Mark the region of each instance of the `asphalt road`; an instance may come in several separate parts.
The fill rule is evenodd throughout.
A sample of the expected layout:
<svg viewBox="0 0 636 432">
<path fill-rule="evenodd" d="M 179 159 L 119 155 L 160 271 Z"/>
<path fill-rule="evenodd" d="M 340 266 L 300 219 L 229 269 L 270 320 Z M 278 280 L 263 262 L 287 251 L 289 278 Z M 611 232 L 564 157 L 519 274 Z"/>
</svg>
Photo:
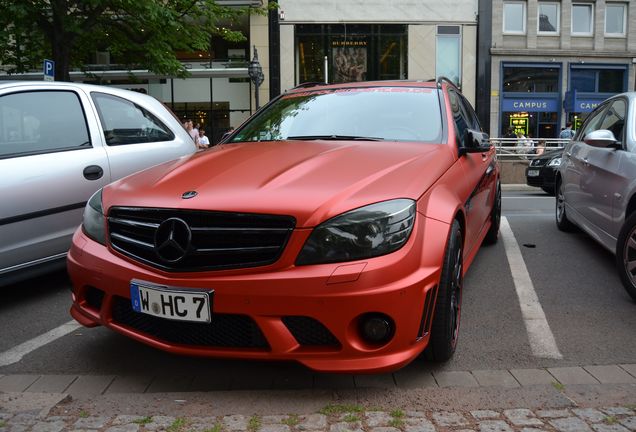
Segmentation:
<svg viewBox="0 0 636 432">
<path fill-rule="evenodd" d="M 443 365 L 430 365 L 421 358 L 407 366 L 406 370 L 461 370 L 535 368 L 582 365 L 632 363 L 636 360 L 636 346 L 633 342 L 633 332 L 636 327 L 636 305 L 623 289 L 614 268 L 614 257 L 582 233 L 562 233 L 556 228 L 554 220 L 554 198 L 540 192 L 520 191 L 505 191 L 503 197 L 503 215 L 510 226 L 538 301 L 562 358 L 542 358 L 533 354 L 504 241 L 481 249 L 466 276 L 459 346 L 453 360 Z M 0 368 L 0 374 L 58 374 L 131 375 L 143 373 L 169 374 L 178 380 L 180 374 L 189 375 L 244 376 L 254 386 L 275 376 L 292 373 L 311 377 L 312 372 L 292 363 L 251 362 L 177 357 L 137 343 L 103 328 L 81 328 L 31 352 L 18 362 Z M 1 289 L 0 295 L 0 354 L 69 321 L 70 285 L 64 271 Z M 328 376 L 321 381 L 329 386 Z M 348 378 L 334 375 L 334 380 Z"/>
</svg>

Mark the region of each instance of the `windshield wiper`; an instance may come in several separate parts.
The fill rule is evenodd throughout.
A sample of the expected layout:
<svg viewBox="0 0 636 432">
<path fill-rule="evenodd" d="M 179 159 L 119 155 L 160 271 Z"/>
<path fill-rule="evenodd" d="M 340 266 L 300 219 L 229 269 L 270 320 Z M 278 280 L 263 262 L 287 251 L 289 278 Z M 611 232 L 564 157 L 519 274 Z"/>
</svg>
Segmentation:
<svg viewBox="0 0 636 432">
<path fill-rule="evenodd" d="M 288 136 L 287 139 L 290 140 L 348 140 L 371 141 L 384 141 L 384 138 L 378 137 L 355 136 L 345 135 L 316 135 L 294 136 Z"/>
</svg>

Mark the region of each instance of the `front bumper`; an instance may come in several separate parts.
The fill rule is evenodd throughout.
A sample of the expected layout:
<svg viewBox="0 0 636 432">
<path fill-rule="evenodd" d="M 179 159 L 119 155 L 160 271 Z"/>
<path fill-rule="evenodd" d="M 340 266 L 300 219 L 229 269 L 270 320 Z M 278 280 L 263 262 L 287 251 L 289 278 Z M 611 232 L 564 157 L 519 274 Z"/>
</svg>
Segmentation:
<svg viewBox="0 0 636 432">
<path fill-rule="evenodd" d="M 444 250 L 449 228 L 447 224 L 418 215 L 411 237 L 405 246 L 398 251 L 384 256 L 356 262 L 301 266 L 293 266 L 294 261 L 310 230 L 295 230 L 281 259 L 273 265 L 259 268 L 191 273 L 168 273 L 137 263 L 86 237 L 81 228 L 76 231 L 68 257 L 68 268 L 73 284 L 73 303 L 70 314 L 84 326 L 102 325 L 148 345 L 177 354 L 198 356 L 274 360 L 295 360 L 314 370 L 334 372 L 386 372 L 400 368 L 415 358 L 427 345 Z M 214 290 L 212 324 L 187 323 L 183 324 L 134 312 L 130 309 L 130 281 L 136 279 L 168 286 Z M 360 320 L 368 313 L 384 313 L 394 322 L 394 335 L 390 341 L 380 346 L 366 342 L 360 332 Z"/>
<path fill-rule="evenodd" d="M 528 185 L 531 186 L 538 187 L 549 190 L 554 190 L 555 186 L 555 180 L 556 174 L 558 167 L 549 166 L 545 165 L 547 166 L 535 167 L 530 166 L 526 168 L 526 180 Z M 529 176 L 527 172 L 531 170 L 539 170 L 539 175 L 535 176 Z"/>
</svg>

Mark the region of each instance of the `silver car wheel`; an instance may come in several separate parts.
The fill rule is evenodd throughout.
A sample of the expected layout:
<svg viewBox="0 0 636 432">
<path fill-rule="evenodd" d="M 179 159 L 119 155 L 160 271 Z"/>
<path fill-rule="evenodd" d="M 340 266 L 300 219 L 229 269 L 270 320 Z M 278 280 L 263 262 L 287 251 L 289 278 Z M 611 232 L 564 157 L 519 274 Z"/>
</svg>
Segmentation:
<svg viewBox="0 0 636 432">
<path fill-rule="evenodd" d="M 636 270 L 636 227 L 635 225 L 629 233 L 627 238 L 624 244 L 623 259 L 623 264 L 625 272 L 633 286 L 636 286 L 636 276 L 634 273 Z"/>
</svg>

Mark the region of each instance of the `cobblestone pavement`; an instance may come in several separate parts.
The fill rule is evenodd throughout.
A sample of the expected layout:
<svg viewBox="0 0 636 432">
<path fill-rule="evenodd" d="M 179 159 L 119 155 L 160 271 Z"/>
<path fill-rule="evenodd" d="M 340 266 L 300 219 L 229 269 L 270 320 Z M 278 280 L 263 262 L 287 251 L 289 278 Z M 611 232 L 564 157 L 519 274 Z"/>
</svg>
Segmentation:
<svg viewBox="0 0 636 432">
<path fill-rule="evenodd" d="M 356 405 L 332 405 L 326 406 L 318 412 L 304 415 L 267 415 L 259 416 L 231 415 L 211 417 L 138 416 L 132 415 L 97 416 L 81 411 L 72 415 L 52 415 L 32 412 L 10 413 L 0 411 L 0 432 L 17 431 L 45 432 L 78 431 L 132 432 L 155 431 L 182 432 L 188 431 L 227 432 L 431 432 L 439 431 L 520 432 L 554 431 L 565 432 L 621 432 L 636 431 L 636 406 L 615 406 L 600 408 L 536 409 L 477 410 L 469 411 L 380 411 L 368 410 Z"/>
</svg>

